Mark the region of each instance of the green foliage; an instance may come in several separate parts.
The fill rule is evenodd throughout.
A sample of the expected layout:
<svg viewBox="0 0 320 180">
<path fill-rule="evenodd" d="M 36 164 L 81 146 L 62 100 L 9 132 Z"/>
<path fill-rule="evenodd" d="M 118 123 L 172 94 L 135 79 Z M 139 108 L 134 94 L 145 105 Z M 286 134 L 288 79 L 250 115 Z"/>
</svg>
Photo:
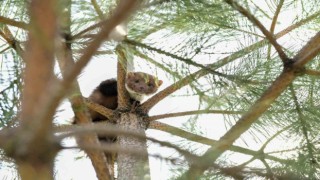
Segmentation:
<svg viewBox="0 0 320 180">
<path fill-rule="evenodd" d="M 194 79 L 187 90 L 177 92 L 173 98 L 184 96 L 197 96 L 199 101 L 195 103 L 199 109 L 214 110 L 236 111 L 241 113 L 223 113 L 223 126 L 219 127 L 226 131 L 236 123 L 242 113 L 247 111 L 263 94 L 280 74 L 283 69 L 283 64 L 277 53 L 256 25 L 251 22 L 223 0 L 165 0 L 153 1 L 145 1 L 143 7 L 128 21 L 128 36 L 124 42 L 129 49 L 137 67 L 143 68 L 147 67 L 157 74 L 165 74 L 170 82 L 174 83 L 187 75 L 202 69 L 208 74 L 198 79 Z M 315 76 L 303 74 L 294 81 L 291 87 L 287 89 L 235 144 L 249 149 L 243 154 L 248 155 L 249 150 L 255 151 L 265 145 L 265 155 L 272 155 L 289 161 L 274 161 L 264 157 L 252 157 L 257 160 L 243 162 L 245 168 L 240 169 L 238 173 L 247 177 L 291 177 L 295 176 L 300 178 L 319 179 L 320 170 L 318 165 L 319 159 L 319 101 L 319 75 Z M 319 29 L 320 21 L 320 16 L 312 16 L 320 11 L 320 1 L 308 0 L 284 0 L 281 8 L 274 33 L 274 35 L 288 27 L 292 27 L 293 31 L 287 31 L 283 37 L 277 40 L 290 59 L 294 57 L 297 53 Z M 5 41 L 1 37 L 0 46 L 0 103 L 0 127 L 10 126 L 10 120 L 15 119 L 20 109 L 21 77 L 23 62 Z M 72 1 L 71 35 L 74 36 L 101 21 L 91 1 Z M 276 12 L 281 0 L 268 0 L 264 1 L 242 0 L 237 2 L 253 15 L 269 30 Z M 0 2 L 0 15 L 17 21 L 28 22 L 28 17 L 26 12 L 25 1 L 7 0 Z M 206 172 L 203 179 L 223 179 L 231 176 L 220 169 L 242 165 L 235 159 L 227 159 L 234 154 L 228 151 L 225 156 L 219 158 L 218 168 Z M 83 35 L 71 40 L 75 59 L 81 55 L 82 51 L 100 29 L 94 28 Z M 195 116 L 188 118 L 184 118 L 181 124 L 187 127 L 189 132 L 205 136 L 216 133 L 199 131 L 205 124 L 200 123 L 201 118 L 217 118 L 209 116 Z M 108 59 L 113 53 L 117 43 L 113 42 L 106 42 L 97 52 L 96 57 Z M 115 1 L 101 0 L 97 1 L 106 19 L 115 5 Z M 23 47 L 26 39 L 26 31 L 15 27 L 9 26 L 16 39 Z M 186 170 L 187 164 L 175 166 L 172 178 L 177 178 Z M 306 69 L 319 70 L 319 56 L 306 65 Z M 207 146 L 197 141 L 197 146 L 191 151 L 196 154 L 201 154 Z M 188 140 L 181 140 L 181 147 L 189 150 Z M 303 25 L 293 26 L 310 17 Z M 0 22 L 0 32 L 6 26 Z M 276 143 L 284 145 L 278 148 Z M 227 63 L 220 63 L 225 58 Z M 282 133 L 276 134 L 284 129 Z M 260 164 L 255 162 L 261 160 Z"/>
</svg>

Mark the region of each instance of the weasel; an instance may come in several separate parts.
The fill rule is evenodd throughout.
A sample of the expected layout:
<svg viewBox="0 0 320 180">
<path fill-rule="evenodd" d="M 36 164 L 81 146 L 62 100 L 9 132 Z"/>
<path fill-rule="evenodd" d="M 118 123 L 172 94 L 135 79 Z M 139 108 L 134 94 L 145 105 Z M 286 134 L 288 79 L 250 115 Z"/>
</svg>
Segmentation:
<svg viewBox="0 0 320 180">
<path fill-rule="evenodd" d="M 125 82 L 125 86 L 130 96 L 132 102 L 135 101 L 141 102 L 145 97 L 154 94 L 162 84 L 164 82 L 154 76 L 146 73 L 140 72 L 128 72 L 126 76 Z M 89 97 L 90 100 L 107 108 L 114 110 L 118 107 L 117 97 L 118 93 L 117 92 L 117 79 L 109 79 L 101 82 L 96 88 Z M 98 113 L 90 110 L 90 114 L 93 122 L 101 121 L 107 118 Z"/>
</svg>

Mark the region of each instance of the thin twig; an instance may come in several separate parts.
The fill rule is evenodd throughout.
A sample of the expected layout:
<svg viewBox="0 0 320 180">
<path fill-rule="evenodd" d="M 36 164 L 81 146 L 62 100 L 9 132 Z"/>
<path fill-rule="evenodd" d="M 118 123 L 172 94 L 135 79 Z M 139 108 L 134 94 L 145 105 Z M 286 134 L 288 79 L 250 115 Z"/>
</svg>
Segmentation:
<svg viewBox="0 0 320 180">
<path fill-rule="evenodd" d="M 218 110 L 197 110 L 193 111 L 189 111 L 173 113 L 169 113 L 160 115 L 151 116 L 146 119 L 149 121 L 153 121 L 166 118 L 169 118 L 183 116 L 191 115 L 206 114 L 241 114 L 245 111 L 236 111 Z"/>
<path fill-rule="evenodd" d="M 91 2 L 100 19 L 104 19 L 105 18 L 103 13 L 98 4 L 96 0 L 91 0 Z"/>
<path fill-rule="evenodd" d="M 292 83 L 290 86 L 291 97 L 292 96 L 296 109 L 296 111 L 298 115 L 298 119 L 301 125 L 302 129 L 302 133 L 306 140 L 307 147 L 308 153 L 308 155 L 310 159 L 310 161 L 316 162 L 313 151 L 313 145 L 310 140 L 308 132 L 308 124 L 305 120 L 305 117 L 302 111 L 299 103 L 294 89 Z M 312 169 L 309 170 L 312 171 Z"/>
<path fill-rule="evenodd" d="M 284 63 L 288 61 L 289 59 L 281 47 L 276 40 L 276 39 L 273 34 L 269 32 L 257 18 L 235 1 L 231 0 L 225 0 L 225 2 L 237 10 L 243 15 L 248 18 L 251 22 L 257 26 L 266 37 L 276 50 L 278 52 L 279 56 Z"/>
<path fill-rule="evenodd" d="M 277 7 L 276 11 L 272 20 L 272 22 L 270 28 L 270 33 L 273 34 L 274 34 L 274 30 L 275 30 L 276 23 L 278 19 L 279 14 L 284 2 L 284 0 L 280 0 L 280 1 Z M 270 59 L 271 49 L 271 45 L 269 45 L 268 48 L 268 58 L 266 59 Z"/>
</svg>

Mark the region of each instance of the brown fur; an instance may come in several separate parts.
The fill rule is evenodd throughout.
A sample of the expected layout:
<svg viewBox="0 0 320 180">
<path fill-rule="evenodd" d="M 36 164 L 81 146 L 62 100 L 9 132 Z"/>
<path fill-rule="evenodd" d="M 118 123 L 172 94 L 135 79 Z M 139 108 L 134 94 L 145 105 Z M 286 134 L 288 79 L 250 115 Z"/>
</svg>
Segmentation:
<svg viewBox="0 0 320 180">
<path fill-rule="evenodd" d="M 126 88 L 129 93 L 131 98 L 131 102 L 138 101 L 142 101 L 145 96 L 150 95 L 156 92 L 163 81 L 157 79 L 156 77 L 146 73 L 140 72 L 128 72 L 126 78 Z M 114 79 L 107 79 L 109 80 L 102 81 L 93 91 L 89 97 L 90 100 L 107 108 L 114 110 L 118 107 L 117 97 L 118 93 L 117 92 L 117 81 Z M 116 159 L 116 154 L 105 153 L 107 161 L 111 175 L 114 175 L 114 163 Z M 89 112 L 93 122 L 96 122 L 106 120 L 106 117 L 90 109 Z M 112 136 L 104 137 L 106 136 L 99 136 L 99 140 L 103 143 L 113 143 L 116 141 L 116 137 Z"/>
</svg>

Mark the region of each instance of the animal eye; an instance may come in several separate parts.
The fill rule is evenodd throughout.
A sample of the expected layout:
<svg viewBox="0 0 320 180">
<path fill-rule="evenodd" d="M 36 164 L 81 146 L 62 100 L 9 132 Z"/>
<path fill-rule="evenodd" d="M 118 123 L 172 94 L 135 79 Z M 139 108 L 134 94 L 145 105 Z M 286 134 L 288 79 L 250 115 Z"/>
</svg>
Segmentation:
<svg viewBox="0 0 320 180">
<path fill-rule="evenodd" d="M 149 84 L 148 82 L 148 86 L 151 87 L 154 85 L 150 83 Z"/>
<path fill-rule="evenodd" d="M 139 83 L 139 80 L 135 80 L 135 83 Z"/>
</svg>

